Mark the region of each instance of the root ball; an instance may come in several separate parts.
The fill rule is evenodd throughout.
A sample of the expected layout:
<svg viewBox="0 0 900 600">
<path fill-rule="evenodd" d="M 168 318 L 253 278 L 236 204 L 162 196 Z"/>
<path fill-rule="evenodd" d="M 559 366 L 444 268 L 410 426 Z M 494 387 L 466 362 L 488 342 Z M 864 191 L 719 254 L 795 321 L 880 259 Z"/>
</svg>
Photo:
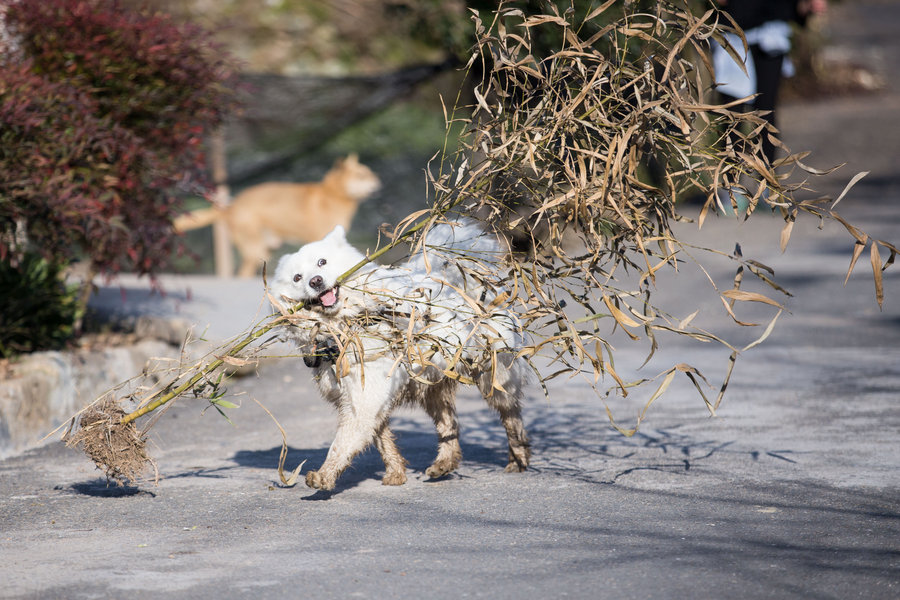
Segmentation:
<svg viewBox="0 0 900 600">
<path fill-rule="evenodd" d="M 148 466 L 154 465 L 146 450 L 146 438 L 132 422 L 122 425 L 121 420 L 126 414 L 114 398 L 106 398 L 94 404 L 83 412 L 78 422 L 79 427 L 64 437 L 67 447 L 80 447 L 105 474 L 108 480 L 112 480 L 121 485 L 137 482 Z"/>
</svg>

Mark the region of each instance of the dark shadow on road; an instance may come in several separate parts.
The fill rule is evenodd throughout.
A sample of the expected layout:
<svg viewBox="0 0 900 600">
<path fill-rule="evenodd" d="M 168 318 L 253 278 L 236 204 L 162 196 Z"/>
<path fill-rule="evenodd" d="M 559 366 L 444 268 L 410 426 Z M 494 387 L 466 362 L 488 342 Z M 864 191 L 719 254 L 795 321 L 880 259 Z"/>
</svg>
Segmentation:
<svg viewBox="0 0 900 600">
<path fill-rule="evenodd" d="M 650 471 L 678 477 L 693 475 L 695 471 L 714 470 L 737 460 L 747 466 L 765 461 L 794 464 L 802 460 L 802 452 L 789 447 L 740 447 L 732 440 L 698 437 L 696 433 L 681 432 L 679 423 L 673 423 L 664 429 L 645 427 L 629 438 L 612 429 L 604 411 L 589 412 L 578 406 L 574 409 L 561 405 L 532 405 L 525 407 L 525 419 L 532 445 L 532 462 L 529 470 L 567 477 L 586 483 L 611 484 L 627 481 L 628 476 Z M 506 439 L 502 428 L 490 410 L 462 413 L 461 442 L 464 450 L 463 465 L 474 470 L 502 468 L 506 463 Z"/>
<path fill-rule="evenodd" d="M 421 426 L 417 421 L 401 418 L 391 419 L 399 448 L 408 464 L 408 477 L 425 477 L 424 472 L 435 459 L 437 450 L 437 435 L 433 432 L 428 433 L 418 430 Z M 352 464 L 339 478 L 334 492 L 318 492 L 304 499 L 311 500 L 326 499 L 337 493 L 356 486 L 363 481 L 373 479 L 380 480 L 384 473 L 384 465 L 375 447 L 371 446 L 353 460 Z M 484 445 L 478 441 L 468 442 L 462 441 L 463 464 L 474 470 L 490 469 L 502 472 L 507 463 L 507 449 L 505 435 Z M 325 460 L 329 448 L 301 448 L 289 447 L 284 466 L 285 471 L 289 472 L 302 462 L 306 461 L 301 470 L 301 486 L 304 472 L 316 470 Z M 242 450 L 235 453 L 232 458 L 240 467 L 267 469 L 277 469 L 282 446 L 276 446 L 266 450 Z M 187 472 L 169 477 L 207 476 L 221 476 L 211 472 Z M 441 479 L 460 476 L 453 474 Z M 281 481 L 272 481 L 276 485 L 281 485 Z"/>
<path fill-rule="evenodd" d="M 157 496 L 152 492 L 133 485 L 121 485 L 102 479 L 96 479 L 90 481 L 73 484 L 65 488 L 59 487 L 54 489 L 65 491 L 70 490 L 77 494 L 94 497 L 109 498 L 114 498 L 131 497 L 141 495 L 153 497 Z"/>
<path fill-rule="evenodd" d="M 192 477 L 216 479 L 228 479 L 230 471 L 233 471 L 236 467 L 230 466 L 225 467 L 209 468 L 192 468 L 178 473 L 166 475 L 164 479 L 175 479 Z"/>
<path fill-rule="evenodd" d="M 122 318 L 130 316 L 159 316 L 163 317 L 171 315 L 173 310 L 178 313 L 184 303 L 200 301 L 188 290 L 164 290 L 111 285 L 98 288 L 92 295 L 90 308 L 95 314 L 109 318 Z"/>
<path fill-rule="evenodd" d="M 428 523 L 453 523 L 468 531 L 516 531 L 529 535 L 530 548 L 565 561 L 567 574 L 575 580 L 598 567 L 597 555 L 607 557 L 604 566 L 612 569 L 623 566 L 640 571 L 651 565 L 675 564 L 687 571 L 702 569 L 709 581 L 737 580 L 746 583 L 746 597 L 767 597 L 760 592 L 767 589 L 769 597 L 815 598 L 849 597 L 862 580 L 880 587 L 867 590 L 868 597 L 894 597 L 872 591 L 890 588 L 900 574 L 900 551 L 894 541 L 900 533 L 900 504 L 892 493 L 842 489 L 813 483 L 772 483 L 764 486 L 732 484 L 698 493 L 677 491 L 622 489 L 609 497 L 620 501 L 609 504 L 593 519 L 574 521 L 550 519 L 522 524 L 516 516 L 489 511 L 462 516 L 453 507 L 427 514 Z M 505 550 L 506 537 L 498 537 L 494 544 L 487 537 L 477 547 L 457 539 L 441 546 L 441 556 L 449 560 L 467 555 L 476 565 Z M 827 579 L 836 588 L 829 596 L 810 592 L 810 576 Z M 653 506 L 653 516 L 634 517 L 641 506 Z M 699 592 L 696 597 L 717 597 Z M 806 579 L 796 577 L 802 571 Z"/>
</svg>

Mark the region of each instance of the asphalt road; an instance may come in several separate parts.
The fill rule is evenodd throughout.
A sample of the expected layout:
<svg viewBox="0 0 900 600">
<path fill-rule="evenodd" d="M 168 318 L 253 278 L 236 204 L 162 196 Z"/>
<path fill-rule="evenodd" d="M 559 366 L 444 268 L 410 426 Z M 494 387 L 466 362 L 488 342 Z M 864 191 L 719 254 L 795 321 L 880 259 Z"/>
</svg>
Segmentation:
<svg viewBox="0 0 900 600">
<path fill-rule="evenodd" d="M 314 468 L 323 460 L 336 422 L 330 407 L 317 398 L 306 370 L 297 359 L 272 360 L 231 387 L 242 407 L 229 412 L 233 425 L 198 404 L 180 400 L 156 423 L 151 450 L 163 478 L 157 486 L 109 487 L 87 458 L 54 442 L 0 464 L 0 598 L 588 598 L 896 598 L 900 596 L 900 280 L 896 266 L 885 273 L 885 309 L 878 309 L 865 259 L 843 287 L 852 241 L 839 227 L 799 223 L 786 255 L 778 252 L 779 221 L 759 214 L 743 225 L 721 218 L 690 234 L 698 242 L 728 249 L 738 240 L 745 254 L 772 266 L 793 295 L 771 338 L 740 358 L 719 415 L 711 418 L 689 382 L 679 380 L 652 408 L 637 435 L 627 438 L 610 428 L 602 402 L 583 380 L 557 381 L 547 398 L 535 387 L 526 402 L 525 418 L 533 443 L 534 467 L 523 474 L 505 474 L 505 440 L 497 420 L 469 390 L 459 399 L 464 461 L 457 475 L 434 483 L 423 477 L 437 443 L 429 420 L 417 411 L 400 412 L 393 422 L 410 469 L 406 486 L 382 487 L 380 458 L 372 451 L 357 459 L 332 494 L 278 484 L 275 471 L 281 443 L 279 431 L 254 398 L 271 410 L 288 434 L 290 468 L 305 460 Z M 883 2 L 841 3 L 834 39 L 862 53 L 874 42 L 893 81 L 883 94 L 784 107 L 782 123 L 791 148 L 817 148 L 818 165 L 848 161 L 848 167 L 822 181 L 820 188 L 835 194 L 857 169 L 872 171 L 842 204 L 846 216 L 876 237 L 900 241 L 900 94 L 896 82 L 898 6 Z M 263 300 L 257 283 L 170 278 L 165 300 L 132 288 L 127 309 L 177 313 L 205 326 L 211 339 L 233 335 L 251 323 Z M 727 354 L 713 346 L 670 341 L 648 367 L 689 361 L 715 380 L 724 370 Z M 700 299 L 701 276 L 687 271 L 660 291 L 669 310 L 691 312 Z M 631 425 L 647 398 L 609 399 L 617 420 Z M 642 360 L 642 350 L 622 346 L 618 355 L 625 364 Z M 724 265 L 711 273 L 726 286 L 734 271 Z M 702 313 L 716 314 L 714 296 Z M 740 344 L 757 334 L 735 333 Z M 119 291 L 100 297 L 113 304 Z"/>
</svg>

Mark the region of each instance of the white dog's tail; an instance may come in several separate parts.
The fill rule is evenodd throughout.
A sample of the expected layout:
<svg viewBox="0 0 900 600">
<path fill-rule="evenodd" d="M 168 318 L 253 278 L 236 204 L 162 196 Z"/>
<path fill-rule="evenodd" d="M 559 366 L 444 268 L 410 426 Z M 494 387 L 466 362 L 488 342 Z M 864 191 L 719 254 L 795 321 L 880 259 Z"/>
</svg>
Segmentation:
<svg viewBox="0 0 900 600">
<path fill-rule="evenodd" d="M 424 253 L 421 249 L 411 256 L 407 265 L 412 271 L 422 272 L 436 268 L 443 270 L 446 264 L 461 258 L 489 265 L 496 263 L 502 258 L 502 251 L 495 234 L 485 231 L 475 220 L 463 219 L 456 222 L 437 224 L 426 233 L 424 245 Z M 426 267 L 426 253 L 428 265 Z M 438 261 L 444 264 L 438 265 Z"/>
</svg>

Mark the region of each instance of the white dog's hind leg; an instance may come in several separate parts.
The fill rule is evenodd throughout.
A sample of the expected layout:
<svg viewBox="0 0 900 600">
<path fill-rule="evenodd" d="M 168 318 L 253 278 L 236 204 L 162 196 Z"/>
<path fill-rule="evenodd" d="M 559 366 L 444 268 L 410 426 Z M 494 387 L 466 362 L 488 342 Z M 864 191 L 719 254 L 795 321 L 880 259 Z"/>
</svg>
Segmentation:
<svg viewBox="0 0 900 600">
<path fill-rule="evenodd" d="M 401 485 L 405 483 L 407 479 L 406 472 L 406 462 L 396 445 L 394 436 L 389 427 L 389 419 L 385 418 L 383 423 L 376 432 L 375 443 L 378 450 L 381 455 L 385 465 L 386 473 L 382 480 L 383 485 Z"/>
<path fill-rule="evenodd" d="M 438 434 L 438 452 L 434 463 L 424 472 L 428 477 L 433 479 L 441 477 L 457 469 L 461 460 L 462 454 L 459 442 L 459 427 L 455 404 L 457 382 L 450 379 L 445 379 L 441 382 L 425 387 L 423 405 L 426 411 L 433 419 Z"/>
<path fill-rule="evenodd" d="M 521 401 L 528 376 L 527 366 L 520 360 L 515 360 L 509 355 L 498 355 L 496 363 L 493 367 L 497 371 L 492 377 L 491 364 L 477 376 L 476 382 L 487 403 L 498 412 L 507 435 L 509 448 L 509 461 L 505 472 L 520 472 L 525 470 L 529 464 L 531 454 L 530 445 L 521 416 Z M 494 378 L 503 390 L 498 389 L 491 384 Z"/>
</svg>

